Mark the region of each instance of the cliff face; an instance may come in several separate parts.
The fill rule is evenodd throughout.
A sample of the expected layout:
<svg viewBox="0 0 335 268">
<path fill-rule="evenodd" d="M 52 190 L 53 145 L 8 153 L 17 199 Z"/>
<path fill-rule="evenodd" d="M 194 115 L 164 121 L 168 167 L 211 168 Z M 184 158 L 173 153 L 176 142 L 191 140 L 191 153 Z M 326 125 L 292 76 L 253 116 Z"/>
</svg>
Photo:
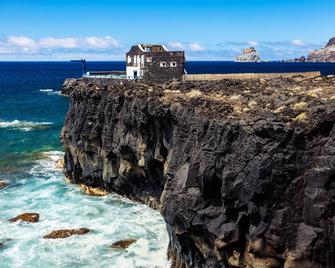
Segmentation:
<svg viewBox="0 0 335 268">
<path fill-rule="evenodd" d="M 260 57 L 256 49 L 252 47 L 250 48 L 248 48 L 244 49 L 242 54 L 236 58 L 236 61 L 241 62 L 260 62 Z"/>
<path fill-rule="evenodd" d="M 168 253 L 174 267 L 283 267 L 290 268 L 335 267 L 335 204 L 335 121 L 334 78 L 296 79 L 229 80 L 206 82 L 184 82 L 155 87 L 128 82 L 84 80 L 67 80 L 61 93 L 70 96 L 71 102 L 62 133 L 62 139 L 65 149 L 65 174 L 71 181 L 114 191 L 160 210 L 166 222 L 170 240 Z"/>
<path fill-rule="evenodd" d="M 309 54 L 307 58 L 307 61 L 316 62 L 335 62 L 335 37 L 330 39 L 325 47 L 314 51 Z"/>
</svg>

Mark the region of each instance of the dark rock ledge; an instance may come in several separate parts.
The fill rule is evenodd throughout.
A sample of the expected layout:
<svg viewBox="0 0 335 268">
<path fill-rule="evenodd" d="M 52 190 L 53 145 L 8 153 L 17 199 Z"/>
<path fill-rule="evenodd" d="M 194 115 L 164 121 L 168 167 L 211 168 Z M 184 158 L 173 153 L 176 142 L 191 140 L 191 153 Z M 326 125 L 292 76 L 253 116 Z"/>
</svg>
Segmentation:
<svg viewBox="0 0 335 268">
<path fill-rule="evenodd" d="M 160 210 L 166 222 L 170 239 L 169 254 L 173 267 L 279 267 L 291 268 L 335 267 L 335 87 L 335 78 L 297 79 L 228 80 L 208 82 L 189 82 L 152 86 L 126 82 L 71 79 L 65 81 L 62 93 L 69 96 L 71 101 L 62 132 L 62 138 L 65 149 L 65 174 L 72 182 L 116 192 Z"/>
</svg>

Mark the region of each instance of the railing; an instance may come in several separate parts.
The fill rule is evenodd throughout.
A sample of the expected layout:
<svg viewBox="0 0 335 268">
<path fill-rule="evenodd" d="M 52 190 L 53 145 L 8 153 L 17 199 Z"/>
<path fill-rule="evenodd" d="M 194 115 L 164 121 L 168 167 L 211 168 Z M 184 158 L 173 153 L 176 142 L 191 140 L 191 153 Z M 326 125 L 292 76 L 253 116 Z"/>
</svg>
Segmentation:
<svg viewBox="0 0 335 268">
<path fill-rule="evenodd" d="M 111 79 L 127 79 L 126 72 L 118 71 L 91 71 L 84 74 L 83 77 L 88 78 L 94 78 Z"/>
</svg>

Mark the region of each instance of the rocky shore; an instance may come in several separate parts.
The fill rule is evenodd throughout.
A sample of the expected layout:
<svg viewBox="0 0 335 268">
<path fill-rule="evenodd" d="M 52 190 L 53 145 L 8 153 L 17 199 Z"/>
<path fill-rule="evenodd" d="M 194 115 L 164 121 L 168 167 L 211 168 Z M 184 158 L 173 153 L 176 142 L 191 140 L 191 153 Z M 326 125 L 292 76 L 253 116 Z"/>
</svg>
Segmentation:
<svg viewBox="0 0 335 268">
<path fill-rule="evenodd" d="M 211 81 L 199 82 L 178 82 L 155 86 L 110 80 L 69 79 L 64 82 L 62 94 L 69 96 L 71 101 L 61 136 L 65 148 L 64 171 L 67 178 L 72 182 L 119 193 L 131 199 L 145 203 L 160 211 L 165 220 L 170 238 L 168 254 L 173 267 L 240 267 L 335 268 L 335 123 L 335 78 L 308 78 L 296 77 L 292 78 Z"/>
</svg>

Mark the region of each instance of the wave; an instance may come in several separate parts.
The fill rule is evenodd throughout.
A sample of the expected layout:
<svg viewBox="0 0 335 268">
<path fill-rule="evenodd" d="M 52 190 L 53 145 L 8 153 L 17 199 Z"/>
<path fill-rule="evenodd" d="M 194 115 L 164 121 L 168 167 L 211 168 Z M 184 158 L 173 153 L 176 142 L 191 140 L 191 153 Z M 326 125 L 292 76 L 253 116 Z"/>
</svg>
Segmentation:
<svg viewBox="0 0 335 268">
<path fill-rule="evenodd" d="M 23 262 L 27 268 L 36 267 L 36 263 L 41 267 L 72 267 L 76 266 L 85 267 L 148 267 L 166 268 L 172 265 L 167 259 L 168 237 L 164 221 L 157 211 L 152 210 L 145 205 L 134 203 L 128 200 L 125 204 L 122 198 L 114 194 L 101 198 L 84 195 L 78 187 L 64 182 L 64 177 L 60 169 L 56 167 L 56 162 L 63 158 L 64 152 L 60 151 L 44 151 L 39 153 L 40 159 L 36 159 L 33 165 L 24 179 L 17 179 L 21 187 L 12 187 L 0 193 L 0 198 L 3 210 L 1 218 L 10 218 L 16 216 L 18 207 L 24 207 L 41 215 L 37 228 L 31 228 L 28 233 L 26 228 L 22 228 L 17 224 L 11 224 L 4 220 L 0 222 L 4 227 L 0 229 L 0 237 L 13 239 L 11 244 L 1 251 L 4 261 L 4 267 L 18 267 Z M 77 236 L 57 241 L 47 241 L 40 238 L 54 229 L 69 228 L 85 227 L 94 230 L 85 236 Z M 125 251 L 110 250 L 110 244 L 124 238 L 134 238 L 138 240 Z"/>
<path fill-rule="evenodd" d="M 61 95 L 61 91 L 56 91 L 52 89 L 40 89 L 38 90 L 42 93 L 44 93 L 48 95 Z"/>
<path fill-rule="evenodd" d="M 64 153 L 65 152 L 59 151 L 47 151 L 41 153 L 41 158 L 35 161 L 35 165 L 31 168 L 30 173 L 30 174 L 35 175 L 39 174 L 40 175 L 46 175 L 48 174 L 49 176 L 54 172 L 58 173 L 56 174 L 61 174 L 61 170 L 58 166 L 58 161 L 62 159 L 63 159 Z"/>
<path fill-rule="evenodd" d="M 17 129 L 24 131 L 30 131 L 34 129 L 40 129 L 49 127 L 54 123 L 48 122 L 42 122 L 24 121 L 17 120 L 9 121 L 4 121 L 0 120 L 0 128 L 4 128 Z"/>
</svg>

